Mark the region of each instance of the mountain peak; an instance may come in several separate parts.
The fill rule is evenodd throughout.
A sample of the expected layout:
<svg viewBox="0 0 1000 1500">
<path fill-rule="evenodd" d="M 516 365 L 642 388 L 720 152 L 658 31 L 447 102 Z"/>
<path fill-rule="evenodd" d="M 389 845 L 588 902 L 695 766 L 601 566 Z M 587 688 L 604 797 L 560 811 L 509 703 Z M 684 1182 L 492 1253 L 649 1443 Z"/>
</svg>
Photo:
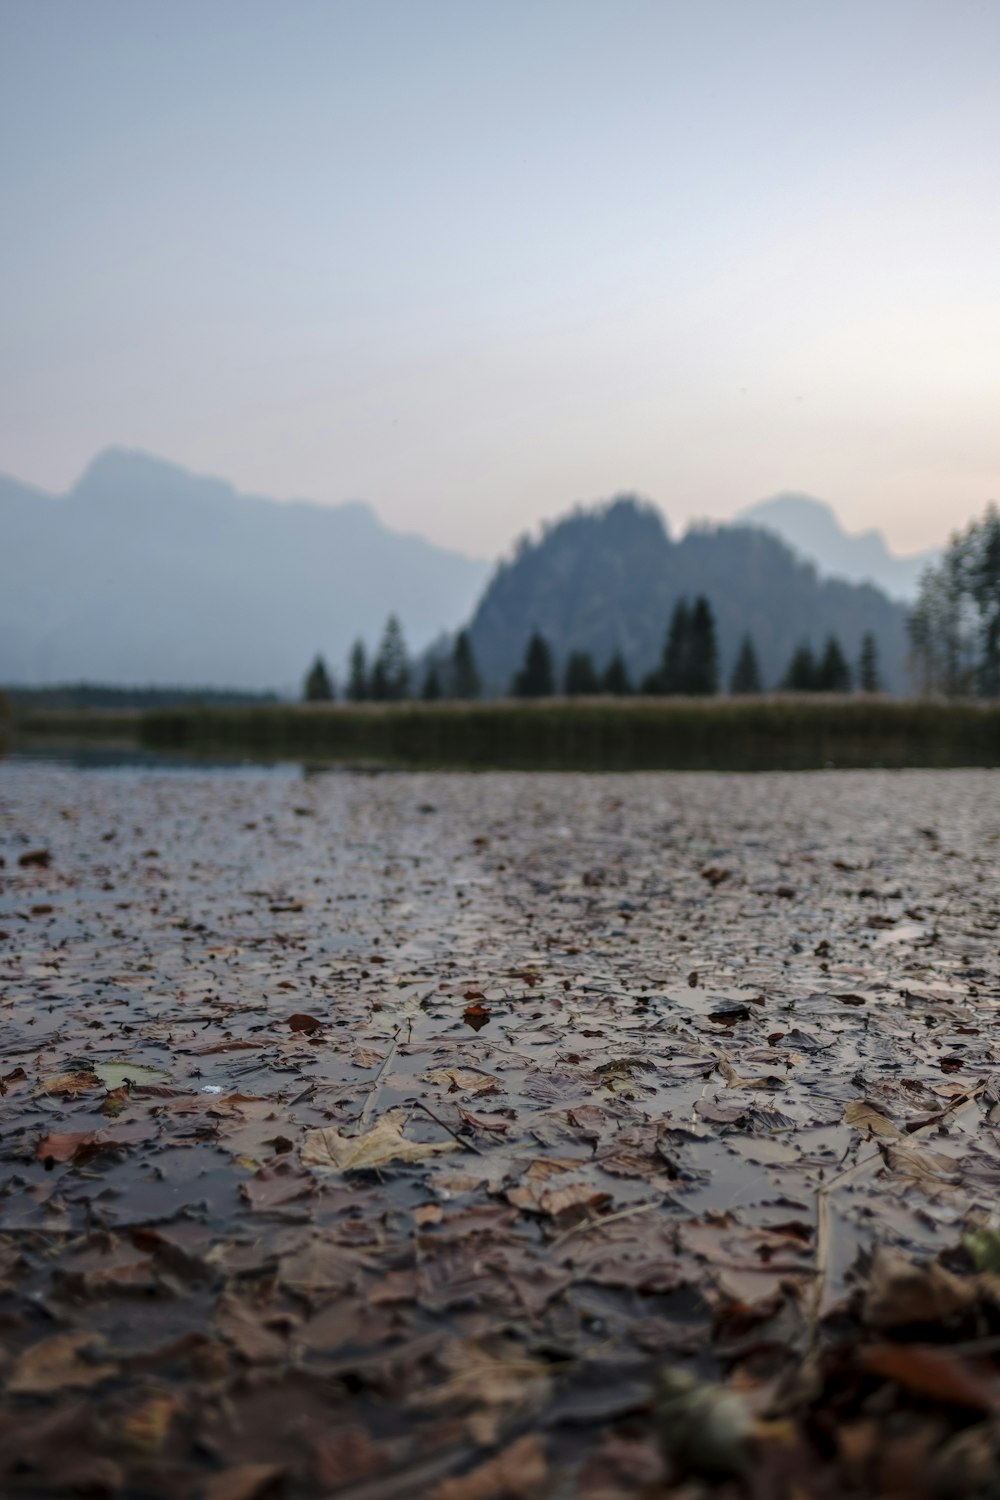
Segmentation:
<svg viewBox="0 0 1000 1500">
<path fill-rule="evenodd" d="M 756 503 L 739 512 L 736 518 L 738 522 L 762 527 L 778 535 L 803 556 L 817 565 L 824 574 L 858 582 L 873 582 L 894 598 L 907 599 L 915 597 L 921 575 L 928 564 L 936 561 L 938 554 L 934 550 L 902 557 L 891 551 L 882 533 L 874 528 L 858 533 L 849 533 L 842 526 L 832 506 L 826 502 L 801 493 L 784 492 Z"/>
</svg>

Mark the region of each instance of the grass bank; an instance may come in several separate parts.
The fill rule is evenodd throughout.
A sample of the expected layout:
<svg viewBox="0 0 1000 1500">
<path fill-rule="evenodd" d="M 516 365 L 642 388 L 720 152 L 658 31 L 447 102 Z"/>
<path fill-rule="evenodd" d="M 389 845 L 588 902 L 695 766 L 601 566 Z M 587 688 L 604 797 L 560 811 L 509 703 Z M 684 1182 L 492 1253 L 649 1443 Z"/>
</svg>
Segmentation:
<svg viewBox="0 0 1000 1500">
<path fill-rule="evenodd" d="M 1000 704 L 927 702 L 882 698 L 779 696 L 756 699 L 674 700 L 600 700 L 372 705 L 291 705 L 248 707 L 203 707 L 145 712 L 139 716 L 138 731 L 142 744 L 165 751 L 383 762 L 415 765 L 571 769 L 801 769 L 823 767 L 931 767 L 1000 765 Z"/>
</svg>

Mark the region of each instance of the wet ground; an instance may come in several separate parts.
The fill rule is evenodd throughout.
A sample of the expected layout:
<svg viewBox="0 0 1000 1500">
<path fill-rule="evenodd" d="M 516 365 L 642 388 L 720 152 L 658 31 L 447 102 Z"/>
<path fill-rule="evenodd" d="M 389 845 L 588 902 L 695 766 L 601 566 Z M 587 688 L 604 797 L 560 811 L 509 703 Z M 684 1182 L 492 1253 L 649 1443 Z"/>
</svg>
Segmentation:
<svg viewBox="0 0 1000 1500">
<path fill-rule="evenodd" d="M 433 1496 L 700 1494 L 737 1483 L 678 1453 L 651 1394 L 667 1369 L 729 1383 L 753 1415 L 767 1411 L 889 1247 L 925 1261 L 994 1225 L 1000 1156 L 993 1114 L 1000 990 L 1000 774 L 984 771 L 801 774 L 435 775 L 73 768 L 0 762 L 0 947 L 0 1472 L 9 1491 L 194 1497 Z M 795 1457 L 797 1495 L 828 1494 L 801 1448 Z"/>
</svg>

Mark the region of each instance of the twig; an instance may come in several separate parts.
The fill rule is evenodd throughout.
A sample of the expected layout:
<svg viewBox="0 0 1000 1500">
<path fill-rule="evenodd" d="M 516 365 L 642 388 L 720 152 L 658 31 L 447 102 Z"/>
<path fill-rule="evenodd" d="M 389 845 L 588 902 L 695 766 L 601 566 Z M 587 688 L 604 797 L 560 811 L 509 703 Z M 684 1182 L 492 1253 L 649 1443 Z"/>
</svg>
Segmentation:
<svg viewBox="0 0 1000 1500">
<path fill-rule="evenodd" d="M 442 1120 L 421 1101 L 412 1097 L 405 1101 L 407 1105 L 420 1108 L 426 1112 L 432 1120 L 447 1132 L 466 1149 L 481 1156 L 485 1154 L 472 1141 L 453 1130 L 446 1122 Z"/>
<path fill-rule="evenodd" d="M 381 1088 L 382 1080 L 395 1058 L 397 1050 L 397 1043 L 395 1035 L 390 1043 L 390 1048 L 375 1077 L 370 1084 L 369 1092 L 357 1122 L 359 1133 L 364 1130 L 374 1111 Z"/>
<path fill-rule="evenodd" d="M 547 1249 L 551 1251 L 577 1233 L 594 1228 L 602 1228 L 611 1223 L 623 1220 L 654 1209 L 661 1206 L 656 1200 L 627 1208 L 606 1216 L 589 1217 L 570 1227 L 548 1242 Z"/>
</svg>

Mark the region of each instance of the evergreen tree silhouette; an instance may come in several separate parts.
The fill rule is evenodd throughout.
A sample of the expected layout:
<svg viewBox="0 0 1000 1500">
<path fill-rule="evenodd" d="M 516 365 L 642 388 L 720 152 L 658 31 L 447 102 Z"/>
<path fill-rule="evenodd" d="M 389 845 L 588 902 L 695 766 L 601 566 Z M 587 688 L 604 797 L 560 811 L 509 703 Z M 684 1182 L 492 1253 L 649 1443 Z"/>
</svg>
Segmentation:
<svg viewBox="0 0 1000 1500">
<path fill-rule="evenodd" d="M 528 642 L 522 667 L 514 677 L 511 690 L 515 697 L 540 697 L 551 696 L 555 690 L 554 676 L 551 652 L 547 642 L 539 632 L 535 631 Z"/>
<path fill-rule="evenodd" d="M 442 692 L 440 676 L 437 665 L 433 660 L 428 665 L 424 679 L 421 694 L 422 699 L 427 702 L 439 700 L 442 696 Z"/>
<path fill-rule="evenodd" d="M 409 691 L 410 669 L 401 625 L 397 617 L 392 613 L 387 620 L 374 665 L 371 682 L 371 697 L 383 701 L 395 701 L 405 698 Z"/>
<path fill-rule="evenodd" d="M 862 639 L 858 667 L 858 683 L 861 692 L 874 693 L 880 691 L 877 644 L 874 635 L 870 632 L 866 632 Z"/>
<path fill-rule="evenodd" d="M 682 691 L 690 695 L 705 696 L 715 694 L 718 690 L 718 653 L 714 615 L 705 596 L 698 596 L 690 616 L 688 638 Z"/>
<path fill-rule="evenodd" d="M 317 655 L 305 679 L 304 684 L 303 696 L 306 701 L 331 701 L 335 695 L 332 681 L 322 655 Z"/>
<path fill-rule="evenodd" d="M 621 653 L 616 651 L 609 662 L 601 679 L 601 691 L 617 696 L 631 695 L 633 689 L 631 681 Z"/>
<path fill-rule="evenodd" d="M 669 695 L 685 693 L 689 674 L 689 661 L 691 638 L 691 613 L 686 598 L 681 598 L 676 605 L 670 620 L 659 673 L 652 676 L 654 684 L 646 690 Z M 652 679 L 647 678 L 648 685 Z"/>
<path fill-rule="evenodd" d="M 788 691 L 816 691 L 818 687 L 818 670 L 816 661 L 809 643 L 802 643 L 794 652 L 781 683 L 782 689 Z"/>
<path fill-rule="evenodd" d="M 835 636 L 830 635 L 827 640 L 822 657 L 817 668 L 817 687 L 819 691 L 844 693 L 849 692 L 851 687 L 850 670 L 841 647 Z"/>
<path fill-rule="evenodd" d="M 730 680 L 730 693 L 736 695 L 758 694 L 762 692 L 762 681 L 757 657 L 752 638 L 749 633 L 744 633 Z"/>
<path fill-rule="evenodd" d="M 451 695 L 458 699 L 474 699 L 479 697 L 481 690 L 481 683 L 469 636 L 467 630 L 461 630 L 456 638 L 451 659 Z"/>
<path fill-rule="evenodd" d="M 370 690 L 366 653 L 363 641 L 358 638 L 352 646 L 349 658 L 348 677 L 346 696 L 350 701 L 359 702 L 368 698 Z"/>
<path fill-rule="evenodd" d="M 570 653 L 567 661 L 564 678 L 564 692 L 567 696 L 588 695 L 598 693 L 599 683 L 590 653 L 585 651 L 575 651 Z"/>
</svg>

